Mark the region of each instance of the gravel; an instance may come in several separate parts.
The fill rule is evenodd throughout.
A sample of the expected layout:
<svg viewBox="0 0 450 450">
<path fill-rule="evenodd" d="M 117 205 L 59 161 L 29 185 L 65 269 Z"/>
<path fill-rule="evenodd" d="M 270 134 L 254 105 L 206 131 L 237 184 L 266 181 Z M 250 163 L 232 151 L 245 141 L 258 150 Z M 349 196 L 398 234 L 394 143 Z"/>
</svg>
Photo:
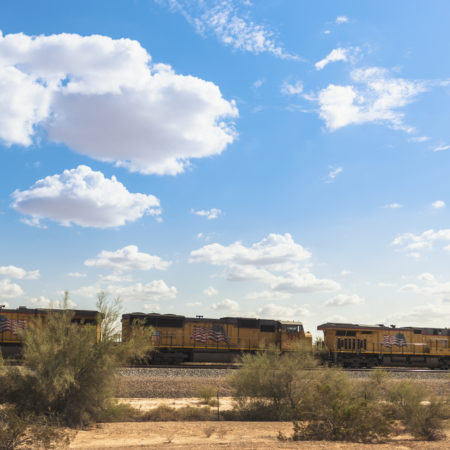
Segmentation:
<svg viewBox="0 0 450 450">
<path fill-rule="evenodd" d="M 227 376 L 234 370 L 217 369 L 157 368 L 124 368 L 119 370 L 116 378 L 115 393 L 116 397 L 131 398 L 187 398 L 198 397 L 201 389 L 208 387 L 218 390 L 221 396 L 230 396 L 233 392 L 228 383 Z M 450 372 L 433 372 L 415 371 L 413 372 L 391 372 L 391 377 L 396 380 L 416 380 L 422 383 L 437 395 L 450 395 Z M 353 378 L 360 379 L 368 378 L 370 371 L 347 371 L 348 375 Z"/>
</svg>

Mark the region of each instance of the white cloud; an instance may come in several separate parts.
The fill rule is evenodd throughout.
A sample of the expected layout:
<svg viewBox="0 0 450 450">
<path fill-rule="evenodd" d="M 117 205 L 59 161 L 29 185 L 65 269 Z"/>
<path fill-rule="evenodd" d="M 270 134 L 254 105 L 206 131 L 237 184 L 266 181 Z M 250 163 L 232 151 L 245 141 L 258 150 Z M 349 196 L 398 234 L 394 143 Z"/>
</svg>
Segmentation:
<svg viewBox="0 0 450 450">
<path fill-rule="evenodd" d="M 230 299 L 224 299 L 217 303 L 212 305 L 211 308 L 214 310 L 220 310 L 233 311 L 235 312 L 240 310 L 239 304 L 235 301 Z"/>
<path fill-rule="evenodd" d="M 43 126 L 50 141 L 64 143 L 75 151 L 97 160 L 114 163 L 140 173 L 175 174 L 182 172 L 192 159 L 220 154 L 236 138 L 231 120 L 238 115 L 235 103 L 224 100 L 217 85 L 196 77 L 176 74 L 169 65 L 151 63 L 151 57 L 137 41 L 94 35 L 85 37 L 75 34 L 62 34 L 32 37 L 22 34 L 12 34 L 4 36 L 0 33 L 0 138 L 8 144 L 30 145 L 39 126 Z"/>
<path fill-rule="evenodd" d="M 437 146 L 436 146 L 431 149 L 435 152 L 442 151 L 444 151 L 450 149 L 450 145 L 442 144 Z"/>
<path fill-rule="evenodd" d="M 352 271 L 344 269 L 344 271 L 343 269 L 340 273 L 340 275 L 345 276 L 352 274 Z"/>
<path fill-rule="evenodd" d="M 14 283 L 13 283 L 8 279 L 3 279 L 1 280 L 0 281 L 0 298 L 13 298 L 21 296 L 23 292 L 22 288 L 18 285 Z"/>
<path fill-rule="evenodd" d="M 200 210 L 196 211 L 193 209 L 191 209 L 191 213 L 200 216 L 205 217 L 210 220 L 212 220 L 218 218 L 218 216 L 222 214 L 221 210 L 217 208 L 212 208 L 208 210 Z"/>
<path fill-rule="evenodd" d="M 417 326 L 421 327 L 426 326 L 432 326 L 441 327 L 450 320 L 450 309 L 442 305 L 437 305 L 430 303 L 426 304 L 422 304 L 398 313 L 393 313 L 383 320 L 386 323 L 395 323 L 401 326 Z"/>
<path fill-rule="evenodd" d="M 156 304 L 144 304 L 144 309 L 148 311 L 155 312 L 160 311 L 160 305 Z"/>
<path fill-rule="evenodd" d="M 281 93 L 287 95 L 298 95 L 302 93 L 303 91 L 303 82 L 299 80 L 298 80 L 293 83 L 290 83 L 286 81 L 284 81 L 281 87 Z"/>
<path fill-rule="evenodd" d="M 261 79 L 257 79 L 253 84 L 253 88 L 258 89 L 265 83 L 265 79 L 263 78 L 259 78 Z"/>
<path fill-rule="evenodd" d="M 436 296 L 446 300 L 450 295 L 450 282 L 440 282 L 430 273 L 423 273 L 416 278 L 422 284 L 418 285 L 413 283 L 402 286 L 399 290 L 405 292 L 410 292 L 422 294 L 428 296 Z"/>
<path fill-rule="evenodd" d="M 340 289 L 340 285 L 336 282 L 332 280 L 318 278 L 306 268 L 295 271 L 288 271 L 284 276 L 277 277 L 276 281 L 271 283 L 271 288 L 276 291 L 295 293 L 310 293 L 324 291 L 335 291 Z"/>
<path fill-rule="evenodd" d="M 44 296 L 38 296 L 40 297 L 29 298 L 29 302 L 32 308 L 45 308 L 60 309 L 66 306 L 69 308 L 74 308 L 78 305 L 72 300 L 70 298 L 65 306 L 64 301 L 53 301 Z"/>
<path fill-rule="evenodd" d="M 191 252 L 189 262 L 204 262 L 214 265 L 225 266 L 224 275 L 228 281 L 257 281 L 268 285 L 273 292 L 296 293 L 326 291 L 334 291 L 340 288 L 339 284 L 331 280 L 317 278 L 307 267 L 299 268 L 298 263 L 307 260 L 312 255 L 304 247 L 294 242 L 290 233 L 284 235 L 272 234 L 249 247 L 244 246 L 240 241 L 226 246 L 216 243 L 208 245 Z"/>
<path fill-rule="evenodd" d="M 216 296 L 219 292 L 214 286 L 210 286 L 203 290 L 203 292 L 206 296 L 211 297 Z"/>
<path fill-rule="evenodd" d="M 203 305 L 202 302 L 198 302 L 198 301 L 196 302 L 188 302 L 184 304 L 188 307 L 199 307 Z"/>
<path fill-rule="evenodd" d="M 134 194 L 129 192 L 114 176 L 110 179 L 104 177 L 103 173 L 93 170 L 86 166 L 80 165 L 76 169 L 66 170 L 61 174 L 49 176 L 36 182 L 30 189 L 23 191 L 16 190 L 12 195 L 14 200 L 12 207 L 20 213 L 29 215 L 38 224 L 43 219 L 47 218 L 66 226 L 74 224 L 84 227 L 91 227 L 104 228 L 121 226 L 128 222 L 133 222 L 145 215 L 157 215 L 161 214 L 160 203 L 155 196 L 138 193 Z"/>
<path fill-rule="evenodd" d="M 124 275 L 120 272 L 115 272 L 107 275 L 99 275 L 99 282 L 102 283 L 116 283 L 131 282 L 133 281 L 133 277 L 129 275 Z"/>
<path fill-rule="evenodd" d="M 246 11 L 240 12 L 241 6 L 253 6 L 248 2 L 242 2 L 234 0 L 200 0 L 196 1 L 188 0 L 156 0 L 162 4 L 167 5 L 174 11 L 180 12 L 189 23 L 193 25 L 198 33 L 202 35 L 211 34 L 216 36 L 221 42 L 238 50 L 250 52 L 255 54 L 264 53 L 269 53 L 282 59 L 297 59 L 297 57 L 286 52 L 276 41 L 274 33 L 263 26 L 256 24 L 249 19 Z"/>
<path fill-rule="evenodd" d="M 355 294 L 351 295 L 344 294 L 340 294 L 327 301 L 326 300 L 325 306 L 332 307 L 338 307 L 352 305 L 357 305 L 365 302 L 365 299 Z"/>
<path fill-rule="evenodd" d="M 310 312 L 304 307 L 294 305 L 291 307 L 287 306 L 283 306 L 275 304 L 269 304 L 262 307 L 257 310 L 259 317 L 263 318 L 279 320 L 302 320 L 302 318 L 309 316 Z"/>
<path fill-rule="evenodd" d="M 216 265 L 259 265 L 266 266 L 281 263 L 302 261 L 307 259 L 311 256 L 310 252 L 300 245 L 295 243 L 289 233 L 282 235 L 272 234 L 248 248 L 238 241 L 228 246 L 224 246 L 218 243 L 210 244 L 190 253 L 190 262 L 205 262 Z"/>
<path fill-rule="evenodd" d="M 410 142 L 413 142 L 418 143 L 425 142 L 431 139 L 427 136 L 416 136 L 418 137 L 413 137 L 407 140 Z M 450 149 L 450 146 L 449 147 Z"/>
<path fill-rule="evenodd" d="M 89 259 L 84 262 L 85 265 L 91 267 L 102 267 L 110 269 L 114 271 L 145 270 L 157 269 L 160 270 L 166 270 L 171 263 L 160 258 L 160 257 L 141 252 L 136 245 L 129 245 L 115 251 L 102 250 L 95 259 Z"/>
<path fill-rule="evenodd" d="M 408 132 L 412 132 L 413 128 L 406 126 L 403 122 L 404 113 L 398 110 L 412 102 L 418 95 L 426 90 L 425 82 L 407 80 L 400 78 L 394 78 L 390 76 L 387 70 L 381 68 L 373 67 L 372 68 L 352 70 L 351 77 L 356 85 L 343 86 L 331 84 L 319 92 L 318 99 L 320 110 L 319 115 L 326 123 L 329 130 L 333 131 L 352 124 L 375 123 L 384 123 L 395 129 L 399 129 Z"/>
<path fill-rule="evenodd" d="M 336 48 L 331 51 L 325 58 L 315 63 L 315 66 L 316 70 L 321 70 L 327 65 L 330 63 L 340 61 L 347 61 L 348 59 L 348 54 L 349 50 L 344 48 Z"/>
<path fill-rule="evenodd" d="M 431 229 L 426 231 L 419 235 L 411 233 L 404 233 L 396 237 L 392 243 L 392 245 L 402 247 L 403 250 L 410 251 L 414 253 L 424 250 L 432 250 L 434 241 L 450 241 L 450 229 L 435 230 Z"/>
<path fill-rule="evenodd" d="M 332 167 L 328 168 L 330 169 L 329 173 L 327 177 L 326 183 L 332 183 L 339 174 L 343 172 L 343 168 L 341 167 Z"/>
<path fill-rule="evenodd" d="M 24 278 L 28 279 L 32 279 L 34 280 L 39 278 L 40 274 L 39 270 L 27 271 L 22 268 L 12 265 L 7 266 L 0 266 L 0 274 L 9 278 L 24 279 Z"/>
<path fill-rule="evenodd" d="M 342 24 L 350 22 L 349 21 L 348 17 L 344 15 L 340 15 L 342 16 L 337 16 L 335 21 L 337 25 Z"/>
<path fill-rule="evenodd" d="M 71 272 L 67 273 L 68 276 L 76 278 L 82 278 L 87 276 L 87 274 L 78 272 Z"/>
<path fill-rule="evenodd" d="M 151 301 L 170 300 L 176 298 L 178 292 L 175 286 L 169 286 L 162 280 L 154 280 L 148 283 L 137 283 L 133 285 L 123 286 L 124 285 L 111 284 L 107 286 L 96 285 L 84 286 L 76 290 L 72 290 L 72 294 L 87 297 L 96 297 L 99 291 L 103 291 L 107 293 L 110 293 L 121 298 L 125 303 L 129 301 Z"/>
<path fill-rule="evenodd" d="M 390 203 L 392 204 L 387 204 L 382 206 L 382 208 L 395 209 L 403 208 L 403 205 L 398 203 Z"/>
<path fill-rule="evenodd" d="M 432 207 L 435 209 L 440 209 L 445 207 L 446 206 L 445 202 L 441 200 L 438 200 L 432 203 Z"/>
<path fill-rule="evenodd" d="M 292 294 L 288 292 L 280 292 L 272 291 L 264 290 L 266 291 L 251 292 L 244 297 L 247 301 L 248 300 L 267 301 L 282 300 L 289 298 L 293 295 Z"/>
</svg>

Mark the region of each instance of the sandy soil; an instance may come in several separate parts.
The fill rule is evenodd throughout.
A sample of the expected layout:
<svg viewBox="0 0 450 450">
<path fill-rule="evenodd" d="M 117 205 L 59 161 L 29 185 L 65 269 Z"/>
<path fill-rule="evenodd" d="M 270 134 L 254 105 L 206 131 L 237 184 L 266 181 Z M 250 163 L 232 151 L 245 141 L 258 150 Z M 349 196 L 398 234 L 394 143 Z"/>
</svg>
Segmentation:
<svg viewBox="0 0 450 450">
<path fill-rule="evenodd" d="M 127 404 L 140 411 L 145 412 L 160 406 L 168 406 L 174 408 L 180 408 L 188 406 L 205 406 L 205 403 L 199 398 L 180 398 L 176 399 L 160 398 L 118 398 L 119 402 Z M 219 405 L 220 410 L 231 410 L 233 405 L 233 397 L 221 397 Z M 213 409 L 217 409 L 216 405 Z"/>
<path fill-rule="evenodd" d="M 284 422 L 147 422 L 145 423 L 123 423 L 101 424 L 87 431 L 80 431 L 70 445 L 71 449 L 151 449 L 156 448 L 211 449 L 221 448 L 234 449 L 289 449 L 293 448 L 320 449 L 405 449 L 412 448 L 444 450 L 450 448 L 450 429 L 446 440 L 431 443 L 415 440 L 409 436 L 400 436 L 385 443 L 374 445 L 312 441 L 308 442 L 281 442 L 277 440 L 279 430 L 288 436 L 292 431 L 292 424 Z"/>
</svg>

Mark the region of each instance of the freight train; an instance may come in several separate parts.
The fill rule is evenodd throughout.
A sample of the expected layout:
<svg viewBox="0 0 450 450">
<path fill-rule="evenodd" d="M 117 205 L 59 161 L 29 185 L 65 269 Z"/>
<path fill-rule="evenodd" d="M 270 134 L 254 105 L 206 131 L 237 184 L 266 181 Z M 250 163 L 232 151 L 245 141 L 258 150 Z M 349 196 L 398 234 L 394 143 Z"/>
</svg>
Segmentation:
<svg viewBox="0 0 450 450">
<path fill-rule="evenodd" d="M 293 321 L 283 321 L 238 317 L 226 317 L 218 319 L 206 318 L 199 316 L 192 318 L 180 315 L 166 314 L 157 314 L 131 313 L 122 316 L 122 340 L 127 340 L 132 326 L 136 323 L 152 327 L 154 331 L 152 337 L 155 350 L 151 359 L 152 363 L 164 362 L 171 363 L 186 361 L 232 362 L 236 356 L 243 353 L 260 351 L 270 345 L 274 345 L 282 352 L 294 351 L 302 343 L 312 348 L 312 335 L 305 331 L 301 322 Z"/>
<path fill-rule="evenodd" d="M 46 309 L 42 308 L 30 309 L 26 307 L 20 307 L 16 309 L 0 309 L 0 349 L 3 356 L 7 357 L 20 355 L 22 348 L 22 344 L 21 331 L 25 330 L 29 321 L 42 318 L 45 322 L 45 317 L 50 313 L 58 313 L 62 311 L 58 309 Z M 88 310 L 73 310 L 74 315 L 71 322 L 97 326 L 97 335 L 99 336 L 99 331 L 98 311 Z"/>
<path fill-rule="evenodd" d="M 328 363 L 348 367 L 401 366 L 422 367 L 446 369 L 450 368 L 450 328 L 407 327 L 397 328 L 393 325 L 388 327 L 381 324 L 376 326 L 339 323 L 326 323 L 317 327 L 324 333 L 324 343 L 328 353 Z"/>
</svg>

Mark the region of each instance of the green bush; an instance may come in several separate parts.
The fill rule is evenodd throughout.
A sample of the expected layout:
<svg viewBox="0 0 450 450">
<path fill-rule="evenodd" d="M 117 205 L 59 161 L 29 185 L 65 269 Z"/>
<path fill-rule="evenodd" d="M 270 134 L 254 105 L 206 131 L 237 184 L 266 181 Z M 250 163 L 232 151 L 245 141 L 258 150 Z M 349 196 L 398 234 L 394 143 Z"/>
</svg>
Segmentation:
<svg viewBox="0 0 450 450">
<path fill-rule="evenodd" d="M 18 448 L 44 447 L 45 448 L 61 448 L 69 444 L 70 437 L 63 429 L 55 427 L 55 422 L 44 416 L 37 416 L 29 415 L 24 417 L 19 415 L 16 410 L 12 405 L 3 405 L 0 409 L 0 450 L 12 450 Z"/>
<path fill-rule="evenodd" d="M 299 347 L 297 351 L 287 354 L 281 355 L 275 347 L 269 347 L 266 351 L 255 354 L 246 354 L 241 359 L 241 368 L 233 373 L 230 378 L 230 385 L 234 388 L 237 407 L 240 412 L 241 417 L 250 420 L 288 420 L 297 418 L 299 413 L 302 409 L 302 404 L 307 401 L 309 389 L 315 378 L 314 371 L 308 370 L 316 366 L 317 362 L 307 348 Z"/>
<path fill-rule="evenodd" d="M 212 386 L 209 386 L 205 385 L 207 386 L 203 386 L 198 389 L 198 395 L 202 402 L 202 403 L 206 404 L 210 404 L 212 407 L 217 402 L 216 398 L 217 394 L 217 389 Z"/>
<path fill-rule="evenodd" d="M 448 418 L 448 405 L 444 400 L 431 397 L 428 391 L 420 384 L 408 381 L 392 383 L 388 393 L 388 398 L 391 403 L 394 417 L 402 421 L 405 426 L 406 430 L 418 438 L 428 440 L 436 440 L 443 437 L 443 423 L 444 419 Z"/>
<path fill-rule="evenodd" d="M 151 329 L 137 326 L 133 331 L 133 335 L 127 343 L 119 346 L 116 342 L 117 322 L 120 316 L 118 299 L 110 303 L 102 292 L 98 298 L 99 319 L 101 327 L 100 339 L 98 339 L 96 326 L 71 322 L 75 314 L 67 308 L 57 312 L 49 311 L 44 321 L 40 319 L 28 323 L 27 328 L 23 335 L 24 347 L 24 369 L 20 370 L 12 368 L 4 370 L 0 376 L 0 401 L 7 402 L 15 404 L 19 415 L 32 414 L 52 414 L 66 424 L 72 427 L 82 426 L 101 419 L 104 412 L 111 408 L 113 396 L 113 382 L 116 368 L 127 359 L 143 356 L 151 347 Z M 65 305 L 69 304 L 67 292 L 65 298 Z"/>
</svg>

